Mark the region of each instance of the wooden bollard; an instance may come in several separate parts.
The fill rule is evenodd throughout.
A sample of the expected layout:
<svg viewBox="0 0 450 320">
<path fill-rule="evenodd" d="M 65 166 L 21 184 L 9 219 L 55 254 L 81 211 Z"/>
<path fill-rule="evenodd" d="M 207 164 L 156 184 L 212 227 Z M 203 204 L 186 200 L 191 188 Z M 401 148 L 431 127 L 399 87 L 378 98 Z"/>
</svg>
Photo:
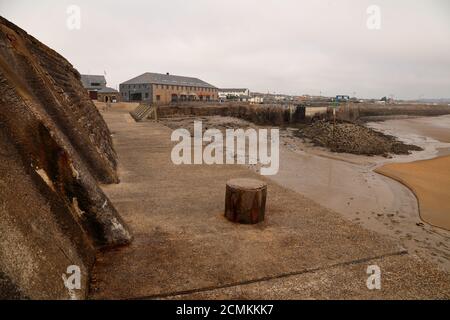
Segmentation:
<svg viewBox="0 0 450 320">
<path fill-rule="evenodd" d="M 255 224 L 264 221 L 267 192 L 267 184 L 261 181 L 253 179 L 241 178 L 243 179 L 233 179 L 227 182 L 226 188 L 225 211 L 225 217 L 232 222 L 244 224 Z"/>
</svg>

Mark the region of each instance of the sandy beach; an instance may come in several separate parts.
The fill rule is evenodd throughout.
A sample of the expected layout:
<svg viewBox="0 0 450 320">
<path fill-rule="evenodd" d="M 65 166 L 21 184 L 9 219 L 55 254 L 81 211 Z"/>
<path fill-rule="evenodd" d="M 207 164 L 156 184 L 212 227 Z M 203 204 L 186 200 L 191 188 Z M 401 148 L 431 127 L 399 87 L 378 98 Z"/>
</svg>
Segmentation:
<svg viewBox="0 0 450 320">
<path fill-rule="evenodd" d="M 379 129 L 383 130 L 382 126 L 390 126 L 395 127 L 397 134 L 405 139 L 408 133 L 414 132 L 413 138 L 418 136 L 423 139 L 425 147 L 436 149 L 437 153 L 436 158 L 428 160 L 417 161 L 404 163 L 397 163 L 387 164 L 374 170 L 379 173 L 401 182 L 414 192 L 418 200 L 419 204 L 420 215 L 423 220 L 429 224 L 450 230 L 450 187 L 450 165 L 449 148 L 443 147 L 442 143 L 446 143 L 450 141 L 450 116 L 442 116 L 440 117 L 406 119 L 402 121 L 391 121 L 378 126 Z"/>
<path fill-rule="evenodd" d="M 409 162 L 417 160 L 425 160 L 441 156 L 450 155 L 450 115 L 443 115 L 445 116 L 433 117 L 407 118 L 405 119 L 387 120 L 382 122 L 371 122 L 366 125 L 381 132 L 395 136 L 403 142 L 415 144 L 425 149 L 424 152 L 414 153 L 413 157 L 399 158 L 397 162 Z"/>
<path fill-rule="evenodd" d="M 371 126 L 374 127 L 380 126 L 380 128 L 388 128 L 389 126 L 394 127 L 396 132 L 401 135 L 405 134 L 409 135 L 413 134 L 419 136 L 431 138 L 441 142 L 450 143 L 450 118 L 449 114 L 444 116 L 434 117 L 416 117 L 397 120 L 388 120 L 383 122 L 377 123 L 372 123 Z"/>
<path fill-rule="evenodd" d="M 432 159 L 450 154 L 450 116 L 441 117 L 401 119 L 370 123 L 368 126 L 385 133 L 395 136 L 406 143 L 418 145 L 425 150 L 407 155 L 394 156 L 389 159 L 381 157 L 371 157 L 332 153 L 321 148 L 313 147 L 300 141 L 287 131 L 282 140 L 283 144 L 280 151 L 281 164 L 279 173 L 271 178 L 279 183 L 308 197 L 368 229 L 382 233 L 396 239 L 409 251 L 424 256 L 446 270 L 450 270 L 450 232 L 436 226 L 447 226 L 449 209 L 450 188 L 449 157 Z"/>
<path fill-rule="evenodd" d="M 450 232 L 437 226 L 443 223 L 421 217 L 437 217 L 449 212 L 446 199 L 450 198 L 448 183 L 448 158 L 431 159 L 450 155 L 450 116 L 400 119 L 369 123 L 369 127 L 393 136 L 406 143 L 423 147 L 423 151 L 413 152 L 409 155 L 397 155 L 387 158 L 377 156 L 371 157 L 348 154 L 333 153 L 321 148 L 315 147 L 298 140 L 290 130 L 283 133 L 280 155 L 280 169 L 277 175 L 269 177 L 278 183 L 302 194 L 326 207 L 339 213 L 348 219 L 366 228 L 386 235 L 396 240 L 409 251 L 424 257 L 446 270 L 450 270 Z M 437 180 L 432 178 L 437 172 L 441 172 L 439 187 L 433 187 Z M 412 171 L 411 176 L 403 180 L 399 178 L 402 172 Z M 429 182 L 427 188 L 419 178 L 425 176 Z M 419 189 L 416 185 L 423 185 Z"/>
<path fill-rule="evenodd" d="M 450 156 L 408 163 L 399 163 L 387 164 L 375 171 L 392 178 L 406 185 L 414 192 L 418 199 L 421 219 L 430 224 L 450 231 Z"/>
</svg>

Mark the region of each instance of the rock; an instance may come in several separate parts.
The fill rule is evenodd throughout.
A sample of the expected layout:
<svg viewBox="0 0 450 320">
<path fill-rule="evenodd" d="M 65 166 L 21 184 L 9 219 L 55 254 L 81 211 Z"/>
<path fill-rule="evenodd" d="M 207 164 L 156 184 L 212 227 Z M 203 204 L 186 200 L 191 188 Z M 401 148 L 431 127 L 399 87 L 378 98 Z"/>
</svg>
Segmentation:
<svg viewBox="0 0 450 320">
<path fill-rule="evenodd" d="M 398 141 L 395 137 L 389 136 L 359 124 L 346 122 L 337 122 L 334 126 L 333 122 L 322 120 L 313 123 L 301 129 L 295 133 L 300 138 L 310 140 L 315 146 L 325 147 L 334 152 L 358 154 L 373 156 L 374 155 L 380 155 L 388 158 L 390 153 L 397 154 L 407 154 L 411 151 L 422 150 L 419 146 L 408 145 Z"/>
</svg>

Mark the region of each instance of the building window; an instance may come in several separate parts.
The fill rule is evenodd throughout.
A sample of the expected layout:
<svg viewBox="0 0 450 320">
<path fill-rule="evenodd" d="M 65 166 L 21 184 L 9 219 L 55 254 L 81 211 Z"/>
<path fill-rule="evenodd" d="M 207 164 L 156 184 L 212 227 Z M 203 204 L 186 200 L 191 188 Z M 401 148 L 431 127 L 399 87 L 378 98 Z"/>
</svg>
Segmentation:
<svg viewBox="0 0 450 320">
<path fill-rule="evenodd" d="M 149 93 L 145 93 L 145 98 L 148 99 L 149 97 Z"/>
<path fill-rule="evenodd" d="M 156 95 L 156 101 L 160 101 L 160 95 Z"/>
</svg>

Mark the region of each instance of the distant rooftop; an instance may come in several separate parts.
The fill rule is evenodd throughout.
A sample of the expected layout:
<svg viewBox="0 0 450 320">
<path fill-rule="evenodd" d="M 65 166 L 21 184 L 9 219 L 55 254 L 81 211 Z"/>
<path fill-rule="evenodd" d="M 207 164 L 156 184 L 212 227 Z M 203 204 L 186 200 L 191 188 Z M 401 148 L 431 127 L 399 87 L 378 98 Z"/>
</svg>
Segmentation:
<svg viewBox="0 0 450 320">
<path fill-rule="evenodd" d="M 194 86 L 208 88 L 215 88 L 214 86 L 197 78 L 181 76 L 172 75 L 168 74 L 150 73 L 146 73 L 127 81 L 121 84 L 158 84 L 173 85 L 190 86 Z"/>
<path fill-rule="evenodd" d="M 105 76 L 101 75 L 81 75 L 81 81 L 83 85 L 86 89 L 90 89 L 92 88 L 97 89 L 100 87 L 102 88 L 106 86 L 106 81 Z"/>
<path fill-rule="evenodd" d="M 104 87 L 102 88 L 97 92 L 102 93 L 117 93 L 119 92 L 115 89 L 110 87 Z"/>
<path fill-rule="evenodd" d="M 222 92 L 245 92 L 249 89 L 243 88 L 220 88 L 219 91 Z"/>
</svg>

